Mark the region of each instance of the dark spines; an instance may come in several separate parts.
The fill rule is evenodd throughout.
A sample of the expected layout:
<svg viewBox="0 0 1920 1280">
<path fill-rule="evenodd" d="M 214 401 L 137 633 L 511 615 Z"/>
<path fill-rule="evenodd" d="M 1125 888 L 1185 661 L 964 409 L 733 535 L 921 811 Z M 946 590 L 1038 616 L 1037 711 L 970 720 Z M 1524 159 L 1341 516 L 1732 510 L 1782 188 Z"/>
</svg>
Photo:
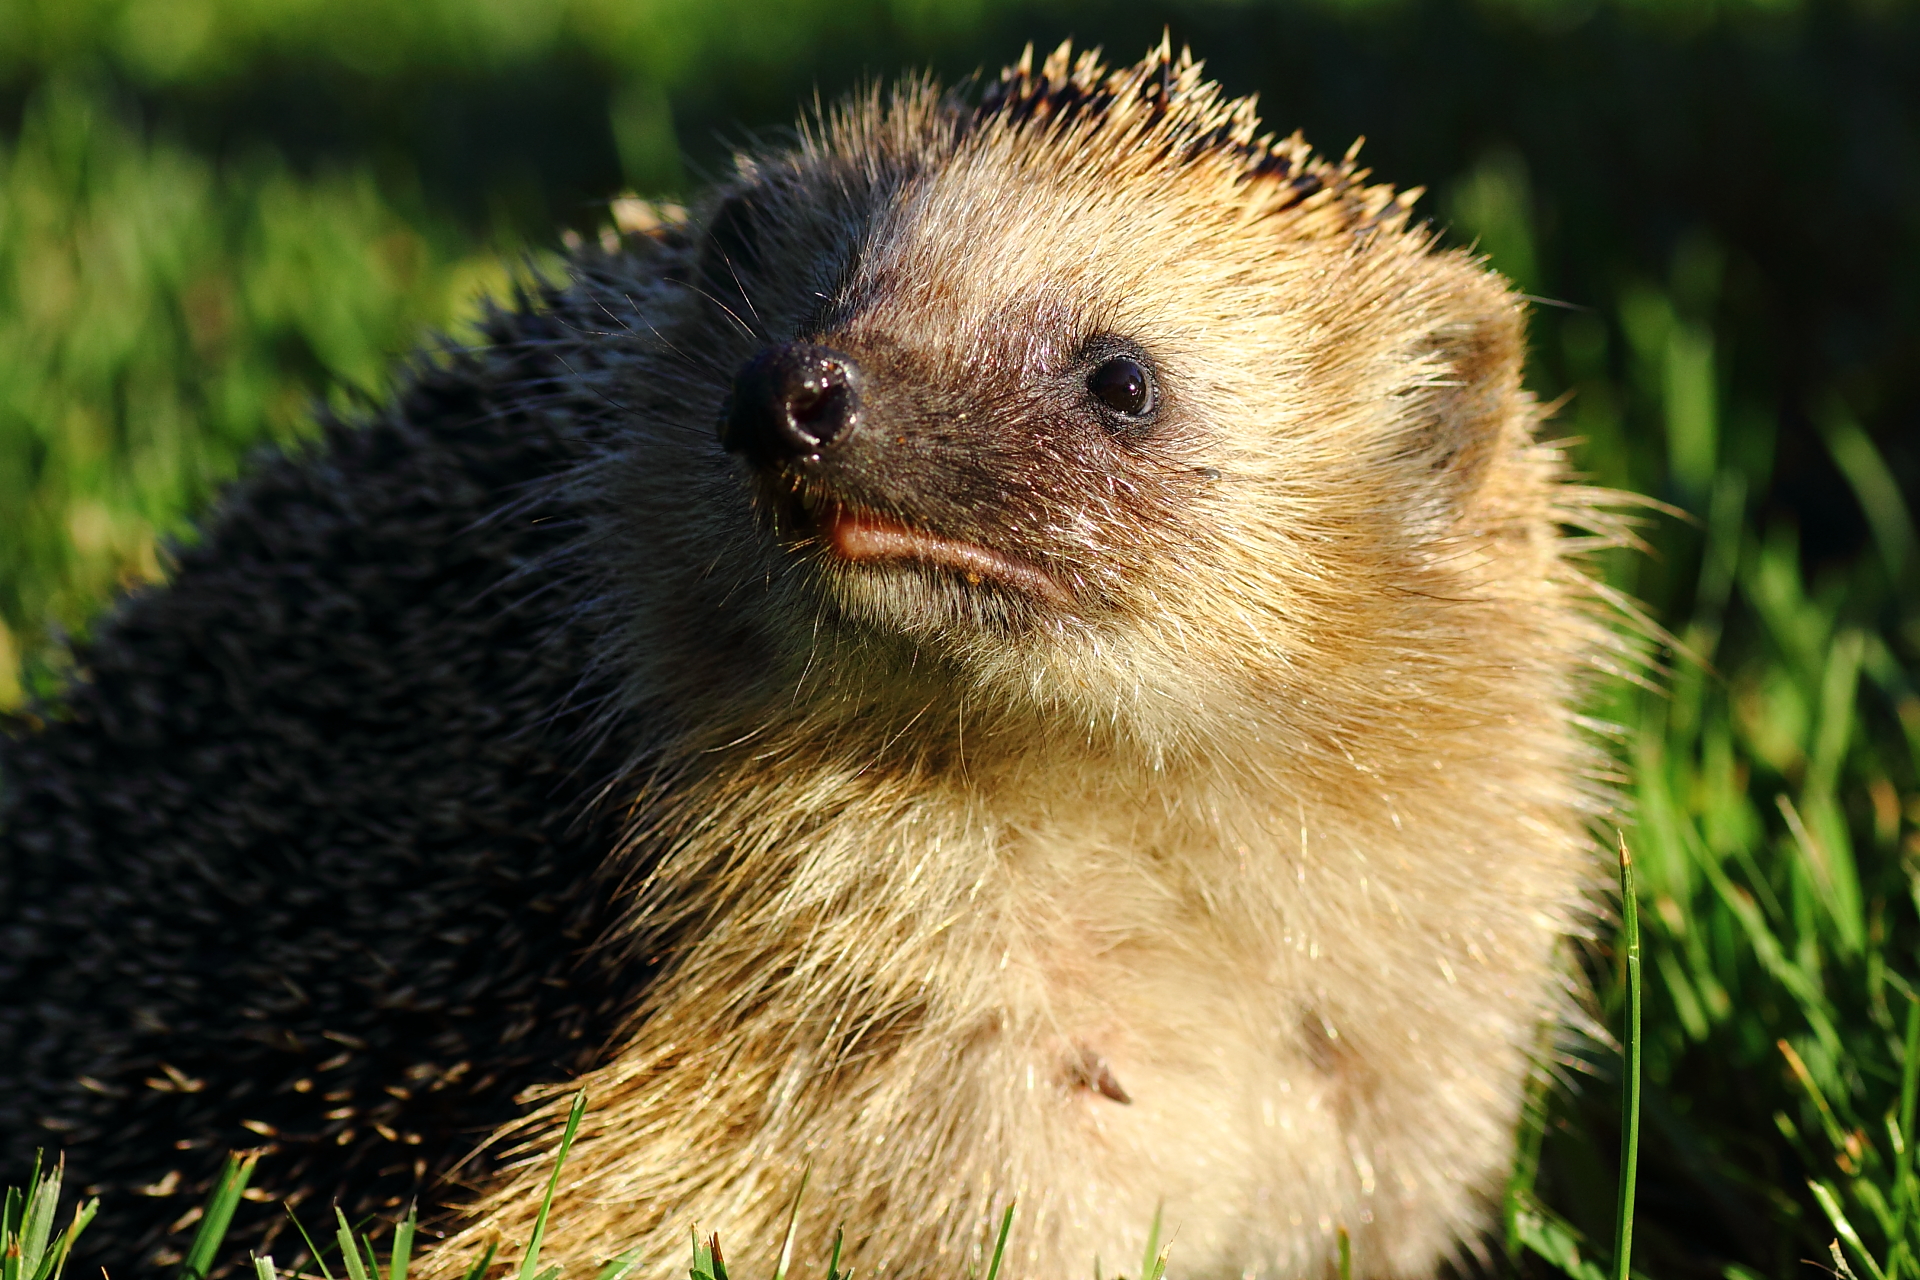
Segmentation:
<svg viewBox="0 0 1920 1280">
<path fill-rule="evenodd" d="M 1104 75 L 1105 68 L 1082 57 L 1074 73 L 1062 74 L 1051 69 L 1055 60 L 1065 62 L 1058 54 L 1037 74 L 1031 70 L 1031 47 L 1021 62 L 1004 70 L 1000 79 L 988 85 L 975 112 L 976 123 L 999 122 L 1012 129 L 1063 128 L 1078 120 L 1095 120 L 1107 116 L 1123 94 L 1119 77 Z M 1136 87 L 1136 97 L 1148 106 L 1156 122 L 1165 113 L 1170 88 L 1164 78 L 1143 78 Z"/>
<path fill-rule="evenodd" d="M 493 1128 L 516 1117 L 522 1089 L 585 1069 L 636 998 L 646 973 L 578 961 L 611 918 L 601 869 L 622 817 L 585 803 L 631 755 L 618 738 L 581 743 L 591 636 L 566 578 L 525 572 L 560 555 L 578 519 L 539 487 L 574 463 L 609 406 L 568 396 L 560 373 L 592 359 L 578 339 L 593 318 L 560 307 L 494 315 L 488 352 L 422 371 L 396 409 L 359 428 L 333 424 L 304 456 L 270 462 L 230 494 L 167 588 L 128 599 L 76 657 L 86 676 L 43 723 L 17 719 L 0 744 L 0 1179 L 23 1178 L 36 1146 L 65 1150 L 73 1186 L 96 1188 L 105 1204 L 76 1265 L 105 1264 L 115 1276 L 149 1272 L 185 1242 L 180 1225 L 231 1148 L 266 1148 L 255 1183 L 268 1200 L 241 1206 L 233 1249 L 265 1248 L 285 1225 L 284 1198 L 314 1223 L 336 1197 L 351 1215 L 392 1214 L 417 1194 L 427 1211 L 463 1194 L 442 1179 Z"/>
<path fill-rule="evenodd" d="M 1124 128 L 1126 145 L 1176 168 L 1211 157 L 1227 159 L 1245 182 L 1262 184 L 1279 196 L 1269 211 L 1296 206 L 1325 191 L 1340 197 L 1359 197 L 1368 174 L 1354 165 L 1352 152 L 1336 165 L 1314 154 L 1296 137 L 1281 140 L 1272 134 L 1256 135 L 1258 121 L 1251 98 L 1222 102 L 1218 86 L 1202 78 L 1202 65 L 1164 41 L 1141 64 L 1109 70 L 1096 49 L 1075 54 L 1064 44 L 1034 70 L 1032 49 L 987 87 L 964 125 L 969 131 L 995 126 L 1014 131 L 1061 134 L 1077 129 L 1093 135 L 1110 128 Z"/>
</svg>

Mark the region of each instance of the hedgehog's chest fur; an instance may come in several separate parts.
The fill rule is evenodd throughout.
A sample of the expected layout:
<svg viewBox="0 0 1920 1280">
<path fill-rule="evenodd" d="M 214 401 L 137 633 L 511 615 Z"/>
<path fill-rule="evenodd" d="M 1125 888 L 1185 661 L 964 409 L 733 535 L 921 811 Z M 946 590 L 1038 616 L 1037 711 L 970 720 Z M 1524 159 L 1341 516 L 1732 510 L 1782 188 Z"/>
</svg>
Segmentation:
<svg viewBox="0 0 1920 1280">
<path fill-rule="evenodd" d="M 702 911 L 631 1041 L 586 1085 L 599 1118 L 581 1147 L 572 1211 L 617 1240 L 694 1220 L 740 1243 L 772 1239 L 801 1170 L 811 1169 L 810 1235 L 857 1229 L 865 1265 L 912 1276 L 979 1246 L 996 1208 L 1019 1199 L 1022 1225 L 1014 1246 L 1032 1274 L 1070 1274 L 1098 1255 L 1110 1269 L 1135 1258 L 1156 1212 L 1163 1213 L 1189 1274 L 1318 1271 L 1342 1228 L 1383 1268 L 1414 1268 L 1479 1208 L 1475 1200 L 1505 1156 L 1527 1038 L 1545 1011 L 1554 935 L 1538 876 L 1491 876 L 1469 850 L 1464 867 L 1437 868 L 1408 821 L 1511 830 L 1508 816 L 1464 813 L 1449 782 L 1386 807 L 1246 794 L 1218 780 L 1039 759 L 1010 771 L 899 787 L 869 777 L 782 775 L 779 787 L 813 799 L 814 814 L 772 808 L 749 772 L 692 789 L 685 807 L 712 814 L 667 857 L 646 891 L 656 919 L 683 893 Z M 1457 892 L 1434 892 L 1456 873 L 1484 879 Z"/>
</svg>

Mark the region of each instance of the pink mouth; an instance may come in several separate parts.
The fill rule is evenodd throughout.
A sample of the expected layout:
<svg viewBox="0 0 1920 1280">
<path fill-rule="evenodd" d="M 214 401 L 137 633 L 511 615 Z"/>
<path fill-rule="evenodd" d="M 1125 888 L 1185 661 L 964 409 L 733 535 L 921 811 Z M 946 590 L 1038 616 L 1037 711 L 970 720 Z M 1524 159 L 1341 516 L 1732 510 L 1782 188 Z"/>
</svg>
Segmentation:
<svg viewBox="0 0 1920 1280">
<path fill-rule="evenodd" d="M 977 544 L 940 537 L 869 512 L 836 506 L 820 514 L 819 523 L 823 544 L 848 562 L 906 560 L 953 570 L 973 585 L 989 579 L 1029 592 L 1062 607 L 1072 604 L 1072 597 L 1052 576 L 1035 567 Z"/>
</svg>

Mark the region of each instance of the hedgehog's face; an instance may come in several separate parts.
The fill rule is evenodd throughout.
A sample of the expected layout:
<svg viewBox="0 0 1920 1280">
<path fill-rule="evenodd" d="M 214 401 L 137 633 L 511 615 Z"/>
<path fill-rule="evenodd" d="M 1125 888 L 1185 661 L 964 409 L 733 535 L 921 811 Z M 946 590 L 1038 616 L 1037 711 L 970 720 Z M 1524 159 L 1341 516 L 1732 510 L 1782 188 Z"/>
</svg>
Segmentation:
<svg viewBox="0 0 1920 1280">
<path fill-rule="evenodd" d="M 736 368 L 717 429 L 722 446 L 736 457 L 766 536 L 797 563 L 848 625 L 919 635 L 1014 637 L 1086 626 L 1124 609 L 1130 583 L 1191 540 L 1195 504 L 1209 474 L 1189 459 L 1195 433 L 1183 421 L 1178 374 L 1168 372 L 1150 334 L 1126 323 L 1070 279 L 1043 272 L 994 297 L 967 282 L 916 280 L 915 241 L 928 230 L 901 217 L 854 248 L 846 280 L 796 324 L 780 326 Z M 972 252 L 988 258 L 1003 247 L 987 242 Z"/>
<path fill-rule="evenodd" d="M 1322 203 L 1257 199 L 1229 159 L 1104 165 L 1082 144 L 1035 144 L 1006 133 L 941 146 L 936 162 L 898 169 L 821 159 L 763 171 L 708 218 L 696 286 L 725 356 L 725 395 L 713 424 L 767 565 L 768 605 L 811 636 L 827 624 L 857 634 L 899 637 L 1019 699 L 1082 704 L 1088 715 L 1116 722 L 1138 701 L 1201 706 L 1286 674 L 1312 682 L 1311 649 L 1370 628 L 1436 583 L 1419 577 L 1453 524 L 1475 460 L 1518 441 L 1515 314 L 1498 283 L 1378 216 L 1387 200 L 1360 187 Z"/>
</svg>

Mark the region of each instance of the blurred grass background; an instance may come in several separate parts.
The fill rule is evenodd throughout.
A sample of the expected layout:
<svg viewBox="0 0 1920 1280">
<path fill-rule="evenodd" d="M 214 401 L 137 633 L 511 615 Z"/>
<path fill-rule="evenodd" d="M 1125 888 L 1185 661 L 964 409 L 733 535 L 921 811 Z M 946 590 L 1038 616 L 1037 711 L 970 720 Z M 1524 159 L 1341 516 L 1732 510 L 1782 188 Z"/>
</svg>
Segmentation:
<svg viewBox="0 0 1920 1280">
<path fill-rule="evenodd" d="M 1170 27 L 1233 92 L 1260 91 L 1267 121 L 1337 153 L 1359 134 L 1381 176 L 1430 189 L 1425 213 L 1537 297 L 1533 378 L 1590 477 L 1671 503 L 1644 531 L 1651 554 L 1613 554 L 1604 570 L 1680 640 L 1657 690 L 1621 680 L 1596 709 L 1630 766 L 1650 984 L 1638 1269 L 1657 1276 L 1789 1275 L 1852 1229 L 1851 1266 L 1893 1280 L 1920 1264 L 1907 1020 L 1920 970 L 1920 555 L 1910 497 L 1920 490 L 1920 8 L 1904 0 L 716 0 L 0 0 L 0 709 L 58 687 L 63 649 L 116 589 L 164 575 L 162 551 L 253 448 L 299 440 L 313 404 L 380 396 L 399 358 L 436 330 L 456 333 L 481 295 L 603 225 L 613 195 L 681 196 L 724 164 L 729 143 L 791 122 L 797 103 L 921 65 L 953 78 L 1070 35 L 1130 59 Z M 1506 1246 L 1466 1269 L 1586 1272 L 1611 1230 L 1616 1126 L 1613 1052 L 1596 1042 L 1565 1049 L 1508 1193 Z M 1603 1018 L 1618 1002 L 1616 958 L 1599 942 L 1584 952 Z"/>
</svg>

